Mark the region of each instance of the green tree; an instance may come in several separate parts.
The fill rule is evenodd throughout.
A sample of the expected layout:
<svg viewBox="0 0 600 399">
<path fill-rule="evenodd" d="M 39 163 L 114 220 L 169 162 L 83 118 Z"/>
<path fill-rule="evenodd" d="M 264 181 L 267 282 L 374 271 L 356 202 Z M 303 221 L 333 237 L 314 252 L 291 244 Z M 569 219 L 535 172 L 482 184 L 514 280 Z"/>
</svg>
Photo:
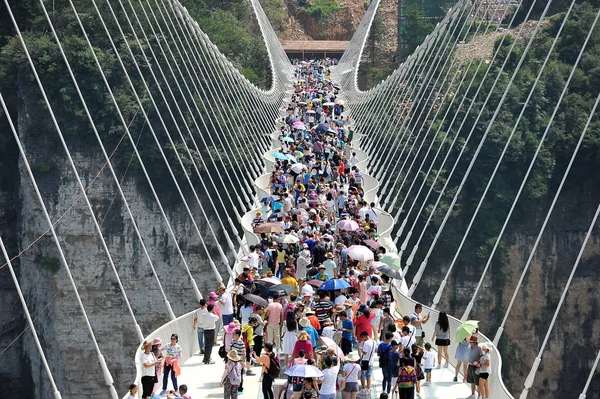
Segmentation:
<svg viewBox="0 0 600 399">
<path fill-rule="evenodd" d="M 399 32 L 401 45 L 400 54 L 402 58 L 404 58 L 411 54 L 424 40 L 428 34 L 432 32 L 435 27 L 432 23 L 428 22 L 425 18 L 425 13 L 423 7 L 415 3 L 408 6 L 401 17 L 401 22 Z"/>
</svg>

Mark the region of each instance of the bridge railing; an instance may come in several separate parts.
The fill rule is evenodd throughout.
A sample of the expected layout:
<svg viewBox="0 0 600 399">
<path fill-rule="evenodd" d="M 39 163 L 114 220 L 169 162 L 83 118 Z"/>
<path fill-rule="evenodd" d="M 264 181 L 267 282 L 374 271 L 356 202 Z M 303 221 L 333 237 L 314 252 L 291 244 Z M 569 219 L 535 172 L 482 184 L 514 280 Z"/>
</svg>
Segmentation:
<svg viewBox="0 0 600 399">
<path fill-rule="evenodd" d="M 254 233 L 252 226 L 252 219 L 256 216 L 256 212 L 262 209 L 259 208 L 254 208 L 249 211 L 242 216 L 242 226 L 247 246 L 254 245 L 258 245 L 260 242 L 260 237 Z"/>
<path fill-rule="evenodd" d="M 363 199 L 369 203 L 373 202 L 377 202 L 376 200 L 377 190 L 379 186 L 379 182 L 376 178 L 365 173 L 360 172 L 364 180 L 362 187 L 364 191 Z"/>
<path fill-rule="evenodd" d="M 502 358 L 496 347 L 490 352 L 491 358 L 491 364 L 492 372 L 489 378 L 490 393 L 492 398 L 497 399 L 513 399 L 513 397 L 505 386 L 501 377 L 502 363 Z M 397 284 L 398 280 L 394 280 L 392 291 L 394 298 L 397 312 L 399 316 L 410 315 L 414 312 L 415 306 L 418 302 L 402 293 L 399 286 Z M 454 338 L 455 332 L 462 323 L 459 319 L 448 315 L 450 327 L 451 344 L 449 348 L 450 363 L 456 368 L 456 360 L 454 357 L 458 343 Z M 425 333 L 425 342 L 430 342 L 440 311 L 429 308 L 423 304 L 422 315 L 431 314 L 431 320 L 423 326 Z M 481 333 L 479 335 L 479 343 L 491 343 L 490 339 Z"/>
<path fill-rule="evenodd" d="M 197 333 L 193 328 L 193 323 L 195 311 L 191 311 L 163 325 L 144 338 L 145 340 L 150 341 L 161 337 L 163 344 L 169 343 L 172 334 L 177 334 L 179 338 L 179 344 L 182 349 L 182 357 L 180 360 L 180 365 L 183 365 L 193 354 L 199 350 L 198 339 Z M 138 348 L 135 354 L 135 360 L 136 374 L 135 380 L 138 385 L 141 380 L 143 368 L 141 361 L 142 348 Z M 140 386 L 138 397 L 141 398 L 142 391 Z M 129 392 L 122 398 L 125 399 L 129 398 Z"/>
</svg>

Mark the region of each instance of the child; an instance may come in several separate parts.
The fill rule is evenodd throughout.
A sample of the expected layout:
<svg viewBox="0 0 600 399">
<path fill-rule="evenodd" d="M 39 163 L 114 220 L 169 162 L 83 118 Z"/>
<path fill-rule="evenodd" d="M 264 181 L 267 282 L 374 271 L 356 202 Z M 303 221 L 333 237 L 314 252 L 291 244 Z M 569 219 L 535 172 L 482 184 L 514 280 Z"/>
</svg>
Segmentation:
<svg viewBox="0 0 600 399">
<path fill-rule="evenodd" d="M 423 365 L 424 371 L 426 375 L 426 380 L 423 384 L 423 386 L 431 385 L 431 372 L 435 365 L 435 356 L 432 350 L 432 347 L 430 343 L 424 344 L 425 350 L 423 354 Z"/>
<path fill-rule="evenodd" d="M 187 399 L 191 399 L 193 398 L 189 395 L 187 393 L 188 390 L 187 385 L 184 384 L 179 387 L 179 392 L 171 391 L 167 394 L 167 399 L 174 399 L 178 398 Z"/>
<path fill-rule="evenodd" d="M 131 384 L 129 388 L 129 395 L 128 399 L 136 399 L 138 396 L 138 386 L 135 384 Z"/>
</svg>

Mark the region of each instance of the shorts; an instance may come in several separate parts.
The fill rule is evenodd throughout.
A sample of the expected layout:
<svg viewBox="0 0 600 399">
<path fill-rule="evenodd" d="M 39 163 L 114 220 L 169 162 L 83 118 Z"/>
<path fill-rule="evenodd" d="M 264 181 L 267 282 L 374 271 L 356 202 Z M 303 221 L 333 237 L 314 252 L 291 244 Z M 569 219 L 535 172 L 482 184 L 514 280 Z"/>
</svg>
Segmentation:
<svg viewBox="0 0 600 399">
<path fill-rule="evenodd" d="M 234 315 L 232 314 L 222 314 L 222 321 L 224 326 L 228 326 L 232 321 L 233 323 Z"/>
<path fill-rule="evenodd" d="M 475 374 L 476 367 L 470 364 L 469 363 L 468 368 L 467 383 L 475 384 L 478 385 L 480 376 L 477 374 Z"/>
<path fill-rule="evenodd" d="M 349 392 L 347 393 L 354 392 L 358 392 L 358 382 L 346 382 L 345 385 L 343 392 Z"/>
<path fill-rule="evenodd" d="M 368 369 L 369 370 L 361 370 L 361 373 L 360 378 L 363 379 L 367 379 L 371 378 L 372 374 L 373 368 L 371 365 Z"/>
<path fill-rule="evenodd" d="M 319 399 L 336 399 L 336 393 L 332 393 L 334 394 L 321 394 L 319 395 Z"/>
<path fill-rule="evenodd" d="M 432 368 L 425 368 L 424 371 L 426 373 L 430 373 L 432 372 Z"/>
<path fill-rule="evenodd" d="M 480 379 L 488 380 L 489 376 L 489 373 L 480 373 L 479 376 Z"/>
<path fill-rule="evenodd" d="M 450 340 L 448 339 L 436 339 L 435 341 L 435 345 L 440 346 L 450 346 Z"/>
</svg>

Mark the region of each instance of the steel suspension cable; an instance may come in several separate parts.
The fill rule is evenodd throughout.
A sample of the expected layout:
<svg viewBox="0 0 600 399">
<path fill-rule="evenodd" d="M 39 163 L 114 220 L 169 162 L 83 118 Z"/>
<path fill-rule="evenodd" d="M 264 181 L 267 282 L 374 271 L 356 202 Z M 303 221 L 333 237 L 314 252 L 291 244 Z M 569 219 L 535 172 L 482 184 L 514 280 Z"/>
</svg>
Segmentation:
<svg viewBox="0 0 600 399">
<path fill-rule="evenodd" d="M 548 62 L 552 55 L 555 47 L 561 35 L 572 10 L 576 0 L 573 0 L 570 5 L 549 50 L 534 82 L 531 88 L 518 116 L 492 173 L 488 181 L 476 208 L 473 214 L 452 261 L 445 276 L 443 286 L 445 286 L 448 278 L 456 262 L 471 229 L 495 177 L 506 154 L 523 116 L 525 112 Z M 432 307 L 435 309 L 440 300 L 443 289 L 440 289 L 435 296 Z M 545 134 L 540 141 L 539 146 L 543 143 L 545 139 Z M 485 275 L 488 265 L 487 263 L 482 275 Z M 540 21 L 545 17 L 542 14 Z M 470 307 L 466 310 L 470 313 Z M 528 180 L 526 175 L 524 181 Z M 537 151 L 534 160 L 537 158 Z M 470 304 L 472 307 L 472 300 Z"/>
<path fill-rule="evenodd" d="M 29 326 L 32 332 L 36 347 L 41 358 L 42 364 L 48 376 L 53 393 L 54 399 L 61 399 L 62 397 L 60 392 L 56 384 L 54 377 L 39 339 L 38 334 L 29 311 L 28 307 L 10 259 L 1 236 L 0 237 L 0 248 L 4 256 L 20 300 Z M 0 100 L 2 100 L 2 105 L 5 105 L 0 93 Z M 9 111 L 5 108 L 3 108 L 5 112 Z"/>
<path fill-rule="evenodd" d="M 532 367 L 524 383 L 524 388 L 520 395 L 520 399 L 526 399 L 531 388 L 540 365 L 542 356 L 557 319 L 560 311 L 567 295 L 571 284 L 593 230 L 596 224 L 600 211 L 600 204 L 598 206 L 586 234 L 577 257 L 563 291 L 551 321 L 546 331 L 546 335 L 532 366 Z M 600 100 L 600 94 L 598 94 L 594 105 L 585 125 L 583 134 L 581 136 L 578 145 L 582 143 L 584 137 L 594 116 Z"/>
<path fill-rule="evenodd" d="M 108 261 L 116 279 L 117 284 L 122 295 L 127 309 L 133 321 L 135 330 L 139 340 L 142 341 L 144 337 L 128 298 L 115 264 L 101 229 L 81 178 L 63 134 L 43 84 L 40 78 L 36 67 L 31 57 L 28 46 L 27 46 L 19 28 L 8 1 L 6 1 L 7 9 L 11 18 L 15 30 L 28 60 L 31 69 L 41 94 L 47 107 L 52 123 L 55 128 L 69 164 L 71 170 L 75 178 L 77 185 L 81 191 L 85 203 L 92 220 L 95 229 L 101 242 L 103 250 L 106 254 Z"/>
<path fill-rule="evenodd" d="M 475 130 L 474 128 L 481 117 L 483 111 L 501 77 L 508 60 L 508 55 L 505 59 L 487 96 L 483 106 L 478 114 L 477 119 L 464 142 L 444 185 L 442 188 L 422 230 L 420 235 L 407 260 L 404 275 L 412 263 L 421 241 L 430 223 L 442 197 Z M 441 173 L 446 162 L 450 155 L 448 151 L 443 161 L 442 165 L 430 187 L 429 191 L 413 224 L 416 224 L 417 220 L 429 197 L 437 180 Z M 483 86 L 484 85 L 480 84 L 473 98 L 457 131 L 456 140 L 468 117 Z M 427 264 L 425 259 L 421 264 L 414 278 L 409 294 L 411 295 L 416 287 Z M 504 42 L 507 35 L 503 36 L 485 73 L 481 81 L 485 81 Z M 469 92 L 470 87 L 477 77 L 476 71 L 461 102 L 462 106 Z M 533 0 L 525 20 L 527 20 L 537 1 Z M 448 130 L 450 131 L 459 113 L 457 109 Z M 514 49 L 516 42 L 514 40 L 508 52 L 509 56 Z M 524 25 L 522 25 L 517 34 L 517 39 L 521 35 Z M 485 136 L 479 139 L 481 145 L 485 140 Z M 513 19 L 517 16 L 514 12 Z M 482 59 L 480 66 L 484 63 Z"/>
<path fill-rule="evenodd" d="M 79 14 L 73 3 L 73 0 L 68 0 L 73 11 L 78 24 L 87 43 L 95 63 L 102 77 L 103 81 L 122 124 L 138 161 L 151 190 L 154 198 L 164 219 L 171 238 L 188 274 L 196 297 L 198 301 L 203 298 L 199 290 L 196 282 L 192 275 L 189 267 L 181 249 L 165 211 L 150 177 L 133 138 L 110 85 L 103 69 L 99 61 L 95 50 L 88 37 L 87 32 L 79 16 Z"/>
<path fill-rule="evenodd" d="M 585 136 L 587 129 L 584 129 L 575 148 L 550 206 L 538 235 L 535 241 L 529 256 L 513 294 L 500 326 L 497 331 L 494 338 L 494 345 L 497 345 L 504 331 L 504 326 L 506 322 L 520 288 L 529 268 L 538 245 L 544 232 L 553 210 L 560 195 L 565 182 Z M 599 9 L 591 26 L 588 32 L 585 40 L 562 91 L 557 104 L 554 109 L 546 128 L 545 133 L 549 130 L 559 109 L 563 99 L 567 92 L 571 81 L 579 64 L 600 17 L 600 9 Z M 598 103 L 597 99 L 594 110 Z"/>
<path fill-rule="evenodd" d="M 86 101 L 81 91 L 80 86 L 75 76 L 70 63 L 67 58 L 60 40 L 54 28 L 54 25 L 48 13 L 43 0 L 40 0 L 40 4 L 44 13 L 45 17 L 62 57 L 68 72 L 73 83 L 95 136 L 106 162 L 106 166 L 108 167 L 127 212 L 131 220 L 132 225 L 142 248 L 145 257 L 149 264 L 151 270 L 164 301 L 170 318 L 174 320 L 175 316 L 170 303 L 166 296 L 163 286 L 154 266 L 154 264 L 149 254 L 145 243 L 140 233 L 139 228 L 131 210 L 129 203 L 124 193 L 120 182 L 112 165 L 111 161 L 97 129 L 96 124 L 92 116 Z"/>
</svg>

